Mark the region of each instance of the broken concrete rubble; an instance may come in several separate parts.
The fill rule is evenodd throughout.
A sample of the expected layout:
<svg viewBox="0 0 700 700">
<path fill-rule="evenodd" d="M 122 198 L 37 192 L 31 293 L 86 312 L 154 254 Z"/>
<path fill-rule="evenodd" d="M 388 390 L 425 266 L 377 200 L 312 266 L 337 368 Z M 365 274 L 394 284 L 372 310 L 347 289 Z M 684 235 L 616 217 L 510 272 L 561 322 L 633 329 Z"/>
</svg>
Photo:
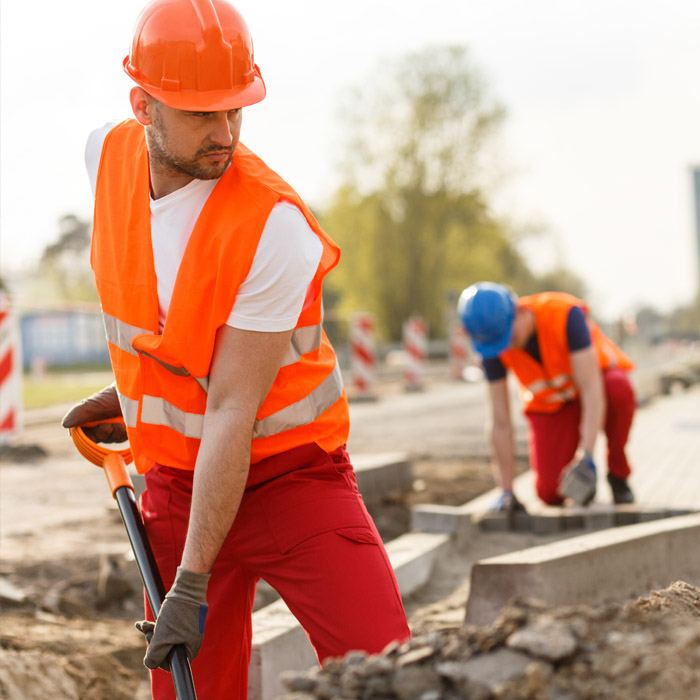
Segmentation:
<svg viewBox="0 0 700 700">
<path fill-rule="evenodd" d="M 342 659 L 330 660 L 321 670 L 302 673 L 286 673 L 282 679 L 289 692 L 282 700 L 325 700 L 329 698 L 405 700 L 573 700 L 583 698 L 610 698 L 614 700 L 657 700 L 661 698 L 695 700 L 700 682 L 699 648 L 700 636 L 700 590 L 680 580 L 668 588 L 626 604 L 596 607 L 580 606 L 550 608 L 537 601 L 516 600 L 509 604 L 493 625 L 470 626 L 426 634 L 401 645 L 392 644 L 379 655 L 371 656 L 354 652 Z"/>
</svg>

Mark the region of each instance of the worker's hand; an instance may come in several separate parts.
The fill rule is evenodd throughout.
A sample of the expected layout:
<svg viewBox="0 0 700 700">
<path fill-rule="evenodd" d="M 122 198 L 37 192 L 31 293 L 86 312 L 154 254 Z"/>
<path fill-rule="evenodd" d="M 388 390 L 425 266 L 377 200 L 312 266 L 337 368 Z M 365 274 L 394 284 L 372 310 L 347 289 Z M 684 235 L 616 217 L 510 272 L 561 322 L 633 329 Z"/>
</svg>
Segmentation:
<svg viewBox="0 0 700 700">
<path fill-rule="evenodd" d="M 63 428 L 74 428 L 85 424 L 117 417 L 122 415 L 115 382 L 104 389 L 83 400 L 71 409 L 63 418 L 62 423 Z M 90 427 L 84 427 L 83 430 L 87 437 L 96 443 L 115 443 L 127 441 L 126 428 L 122 422 L 116 423 L 103 423 Z"/>
<path fill-rule="evenodd" d="M 559 493 L 564 498 L 569 498 L 579 505 L 588 505 L 596 495 L 597 477 L 596 466 L 590 452 L 581 450 L 563 472 L 559 482 Z"/>
<path fill-rule="evenodd" d="M 207 608 L 206 591 L 210 575 L 192 572 L 178 566 L 174 584 L 166 596 L 155 623 L 148 621 L 141 621 L 136 623 L 135 627 L 145 635 L 149 646 L 144 659 L 144 665 L 151 670 L 158 668 L 170 671 L 168 656 L 173 646 L 180 644 L 184 645 L 191 661 L 197 656 L 202 644 Z"/>
</svg>

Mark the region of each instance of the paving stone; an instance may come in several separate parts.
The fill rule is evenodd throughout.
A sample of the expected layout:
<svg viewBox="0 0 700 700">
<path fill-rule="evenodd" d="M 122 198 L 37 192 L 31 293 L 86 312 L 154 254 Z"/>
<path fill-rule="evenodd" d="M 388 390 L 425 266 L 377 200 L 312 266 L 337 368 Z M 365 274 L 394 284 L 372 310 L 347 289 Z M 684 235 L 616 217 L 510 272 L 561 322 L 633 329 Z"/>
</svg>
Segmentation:
<svg viewBox="0 0 700 700">
<path fill-rule="evenodd" d="M 513 517 L 512 522 L 512 529 L 517 532 L 532 532 L 533 530 L 534 516 L 528 513 L 516 512 Z"/>
<path fill-rule="evenodd" d="M 504 513 L 491 513 L 487 512 L 487 513 L 478 514 L 474 516 L 474 521 L 483 531 L 492 532 L 504 532 L 509 531 L 508 520 Z"/>
<path fill-rule="evenodd" d="M 463 521 L 471 518 L 471 516 L 459 507 L 427 504 L 419 504 L 413 506 L 411 510 L 411 529 L 423 532 L 436 533 L 452 533 L 457 531 Z"/>
<path fill-rule="evenodd" d="M 561 515 L 533 515 L 532 531 L 537 534 L 548 534 L 561 532 L 563 529 L 563 520 Z"/>
<path fill-rule="evenodd" d="M 661 508 L 652 508 L 638 507 L 637 513 L 638 513 L 638 522 L 648 522 L 669 517 L 669 510 Z"/>
<path fill-rule="evenodd" d="M 598 510 L 591 509 L 584 514 L 584 529 L 591 531 L 607 529 L 615 526 L 615 510 L 611 507 L 605 510 Z"/>
<path fill-rule="evenodd" d="M 639 508 L 634 505 L 620 505 L 615 508 L 614 521 L 616 526 L 622 526 L 634 524 L 639 522 Z"/>
<path fill-rule="evenodd" d="M 563 530 L 567 531 L 578 530 L 582 530 L 585 525 L 585 508 L 563 508 L 561 517 L 563 522 Z"/>
</svg>

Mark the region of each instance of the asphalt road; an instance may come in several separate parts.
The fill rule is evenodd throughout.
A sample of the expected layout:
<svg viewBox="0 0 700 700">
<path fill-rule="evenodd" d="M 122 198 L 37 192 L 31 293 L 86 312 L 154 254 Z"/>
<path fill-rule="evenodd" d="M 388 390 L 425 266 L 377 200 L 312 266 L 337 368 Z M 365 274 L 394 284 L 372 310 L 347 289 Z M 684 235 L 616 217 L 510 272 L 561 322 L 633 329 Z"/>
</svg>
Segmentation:
<svg viewBox="0 0 700 700">
<path fill-rule="evenodd" d="M 488 446 L 485 436 L 485 425 L 487 413 L 485 385 L 481 382 L 470 383 L 434 377 L 423 391 L 406 392 L 399 386 L 389 393 L 385 392 L 376 402 L 350 402 L 351 427 L 348 445 L 350 453 L 367 453 L 404 451 L 415 458 L 461 458 L 469 456 L 482 456 L 488 454 Z M 514 404 L 513 417 L 518 429 L 523 427 L 519 406 Z"/>
</svg>

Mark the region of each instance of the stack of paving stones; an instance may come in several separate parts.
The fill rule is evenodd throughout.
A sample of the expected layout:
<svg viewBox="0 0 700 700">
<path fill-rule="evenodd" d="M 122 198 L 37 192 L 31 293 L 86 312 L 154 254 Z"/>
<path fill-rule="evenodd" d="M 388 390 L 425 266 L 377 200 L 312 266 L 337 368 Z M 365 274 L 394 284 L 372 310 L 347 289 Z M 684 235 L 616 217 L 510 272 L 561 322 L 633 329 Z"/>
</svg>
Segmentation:
<svg viewBox="0 0 700 700">
<path fill-rule="evenodd" d="M 531 532 L 545 535 L 578 530 L 589 531 L 634 524 L 689 514 L 694 511 L 687 509 L 657 508 L 634 505 L 619 505 L 595 504 L 588 507 L 545 508 L 540 512 L 526 513 L 522 512 L 500 513 L 489 512 L 474 514 L 471 519 L 483 532 Z"/>
</svg>

